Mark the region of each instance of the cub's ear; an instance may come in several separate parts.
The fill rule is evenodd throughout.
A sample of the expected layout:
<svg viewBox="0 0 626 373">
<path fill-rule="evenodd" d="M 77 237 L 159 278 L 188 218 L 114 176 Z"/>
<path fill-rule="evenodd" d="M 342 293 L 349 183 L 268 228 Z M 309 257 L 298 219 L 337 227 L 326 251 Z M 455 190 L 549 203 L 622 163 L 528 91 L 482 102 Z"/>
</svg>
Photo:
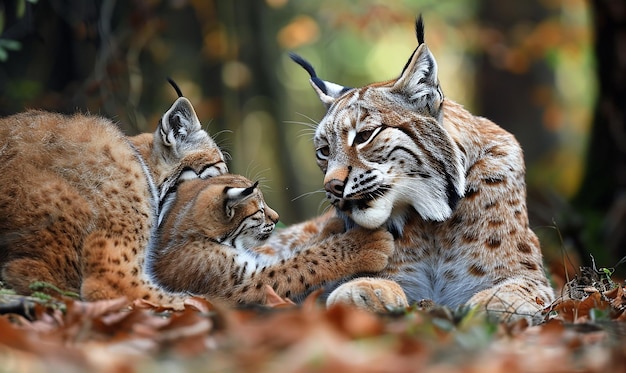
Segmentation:
<svg viewBox="0 0 626 373">
<path fill-rule="evenodd" d="M 441 106 L 444 97 L 440 87 L 437 75 L 437 62 L 424 42 L 424 29 L 421 15 L 416 22 L 416 33 L 419 45 L 405 66 L 400 76 L 392 86 L 391 92 L 400 94 L 411 107 L 413 110 L 424 112 L 438 118 L 441 111 Z"/>
<path fill-rule="evenodd" d="M 162 117 L 158 129 L 163 145 L 176 149 L 185 142 L 188 136 L 196 132 L 201 130 L 201 125 L 193 107 L 188 99 L 184 97 L 179 97 L 172 106 Z"/>
<path fill-rule="evenodd" d="M 319 78 L 311 64 L 300 56 L 294 53 L 290 52 L 289 55 L 291 59 L 305 69 L 310 74 L 310 83 L 327 109 L 331 106 L 336 99 L 352 88 L 346 87 L 331 82 L 325 81 Z"/>
<path fill-rule="evenodd" d="M 255 189 L 258 185 L 258 181 L 251 186 L 246 188 L 238 187 L 228 187 L 224 188 L 224 191 L 226 200 L 224 205 L 225 207 L 225 212 L 226 216 L 230 219 L 234 216 L 234 208 L 240 203 L 246 200 L 250 196 L 252 195 Z"/>
</svg>

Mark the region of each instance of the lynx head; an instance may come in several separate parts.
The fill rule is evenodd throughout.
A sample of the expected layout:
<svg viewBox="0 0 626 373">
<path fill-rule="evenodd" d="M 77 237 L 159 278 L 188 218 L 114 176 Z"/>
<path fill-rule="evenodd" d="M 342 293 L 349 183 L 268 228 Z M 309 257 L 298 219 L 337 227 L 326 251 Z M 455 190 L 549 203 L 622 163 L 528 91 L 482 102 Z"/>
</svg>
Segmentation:
<svg viewBox="0 0 626 373">
<path fill-rule="evenodd" d="M 215 142 L 202 127 L 194 109 L 190 101 L 184 97 L 176 84 L 170 79 L 179 97 L 161 118 L 154 134 L 143 134 L 131 138 L 131 142 L 138 148 L 147 163 L 158 189 L 160 205 L 162 205 L 167 195 L 174 191 L 179 181 L 188 179 L 199 178 L 203 179 L 229 172 L 223 154 Z"/>
<path fill-rule="evenodd" d="M 175 193 L 169 194 L 166 206 L 161 213 L 159 230 L 174 235 L 178 232 L 194 232 L 221 244 L 234 247 L 243 250 L 261 245 L 272 233 L 278 220 L 278 214 L 265 204 L 263 196 L 257 184 L 239 175 L 226 174 L 205 179 L 186 180 L 179 185 Z"/>
<path fill-rule="evenodd" d="M 442 124 L 443 95 L 437 77 L 437 63 L 423 40 L 423 26 L 421 15 L 416 23 L 418 45 L 398 78 L 393 80 L 367 85 L 361 88 L 349 88 L 319 79 L 310 64 L 292 53 L 291 58 L 309 72 L 313 88 L 328 111 L 317 127 L 314 140 L 318 165 L 325 174 L 324 185 L 328 199 L 343 214 L 360 226 L 374 228 L 385 225 L 396 231 L 401 231 L 406 215 L 413 209 L 425 219 L 439 221 L 447 219 L 464 193 L 465 181 L 461 153 Z"/>
</svg>

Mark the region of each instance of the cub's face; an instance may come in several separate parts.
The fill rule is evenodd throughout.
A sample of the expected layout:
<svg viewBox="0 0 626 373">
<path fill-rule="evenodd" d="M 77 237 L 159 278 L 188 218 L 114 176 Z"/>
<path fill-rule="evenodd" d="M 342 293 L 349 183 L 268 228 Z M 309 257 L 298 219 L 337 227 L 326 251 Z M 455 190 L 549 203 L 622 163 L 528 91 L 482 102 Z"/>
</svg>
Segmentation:
<svg viewBox="0 0 626 373">
<path fill-rule="evenodd" d="M 298 56 L 291 57 L 311 74 L 311 84 L 328 110 L 316 129 L 314 140 L 317 162 L 324 174 L 324 185 L 328 199 L 343 214 L 359 225 L 368 228 L 375 228 L 383 225 L 401 227 L 408 212 L 415 210 L 425 219 L 441 221 L 449 217 L 463 193 L 465 184 L 462 153 L 442 125 L 442 110 L 443 96 L 438 83 L 436 61 L 424 43 L 415 50 L 398 79 L 357 88 L 348 88 L 319 79 L 310 65 Z"/>
<path fill-rule="evenodd" d="M 227 174 L 206 179 L 185 180 L 178 186 L 175 196 L 171 196 L 164 211 L 165 215 L 162 220 L 161 229 L 165 231 L 189 230 L 194 231 L 218 243 L 244 250 L 261 245 L 272 234 L 279 217 L 276 212 L 266 205 L 262 194 L 256 183 L 238 175 Z"/>
</svg>

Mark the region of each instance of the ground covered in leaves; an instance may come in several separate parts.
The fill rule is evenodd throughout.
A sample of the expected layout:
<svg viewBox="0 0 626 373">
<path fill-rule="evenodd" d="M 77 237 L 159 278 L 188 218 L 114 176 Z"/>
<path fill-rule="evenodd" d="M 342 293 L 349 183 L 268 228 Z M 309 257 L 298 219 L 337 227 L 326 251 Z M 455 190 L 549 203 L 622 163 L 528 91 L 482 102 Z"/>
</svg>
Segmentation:
<svg viewBox="0 0 626 373">
<path fill-rule="evenodd" d="M 436 307 L 422 308 L 416 307 L 386 316 L 375 315 L 343 307 L 324 309 L 316 304 L 314 294 L 299 307 L 276 296 L 264 307 L 234 310 L 217 307 L 201 299 L 190 299 L 183 311 L 173 311 L 143 302 L 124 299 L 88 303 L 77 300 L 67 295 L 19 297 L 6 290 L 0 291 L 0 372 L 174 372 L 186 371 L 253 372 L 546 372 L 626 372 L 626 297 L 624 286 L 610 281 L 597 270 L 584 270 L 564 287 L 563 294 L 556 303 L 545 308 L 545 322 L 537 326 L 529 326 L 523 321 L 510 325 L 494 323 L 472 310 L 451 310 Z"/>
</svg>

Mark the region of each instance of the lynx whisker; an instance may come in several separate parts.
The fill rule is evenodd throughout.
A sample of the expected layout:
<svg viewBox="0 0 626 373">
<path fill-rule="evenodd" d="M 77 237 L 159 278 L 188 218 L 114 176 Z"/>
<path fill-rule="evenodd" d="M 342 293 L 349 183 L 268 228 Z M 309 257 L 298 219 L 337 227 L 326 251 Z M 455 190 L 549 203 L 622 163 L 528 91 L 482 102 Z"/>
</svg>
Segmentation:
<svg viewBox="0 0 626 373">
<path fill-rule="evenodd" d="M 318 189 L 310 192 L 306 192 L 301 194 L 298 196 L 295 197 L 290 201 L 293 202 L 302 198 L 309 197 L 309 196 L 321 193 L 325 193 L 326 192 L 322 189 Z"/>
<path fill-rule="evenodd" d="M 312 125 L 318 126 L 320 122 L 315 120 L 312 118 L 302 113 L 297 112 L 295 113 L 311 121 Z"/>
<path fill-rule="evenodd" d="M 285 120 L 284 123 L 291 124 L 296 124 L 304 126 L 310 129 L 315 130 L 315 129 L 317 125 L 311 123 L 300 121 Z"/>
</svg>

